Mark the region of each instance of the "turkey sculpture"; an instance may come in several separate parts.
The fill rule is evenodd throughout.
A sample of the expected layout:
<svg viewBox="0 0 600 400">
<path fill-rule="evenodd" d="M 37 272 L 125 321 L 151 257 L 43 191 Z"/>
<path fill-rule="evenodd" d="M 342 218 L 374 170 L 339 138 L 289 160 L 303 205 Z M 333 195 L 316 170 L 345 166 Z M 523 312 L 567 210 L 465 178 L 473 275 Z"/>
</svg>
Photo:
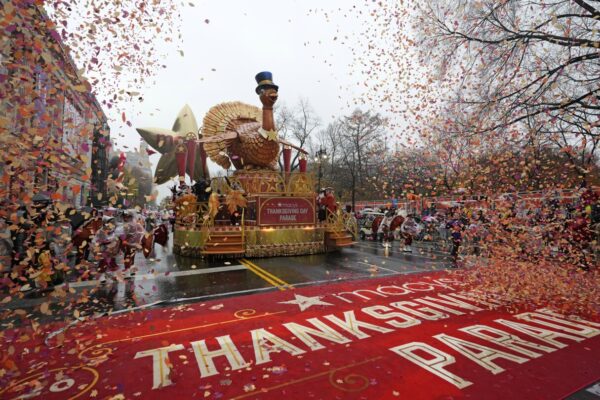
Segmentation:
<svg viewBox="0 0 600 400">
<path fill-rule="evenodd" d="M 273 107 L 278 97 L 278 86 L 273 83 L 271 72 L 260 72 L 255 78 L 258 84 L 256 91 L 263 106 L 262 111 L 257 107 L 239 102 L 222 103 L 210 109 L 203 120 L 202 137 L 201 141 L 209 158 L 225 169 L 229 169 L 233 165 L 237 169 L 251 170 L 260 169 L 276 170 L 280 144 L 296 148 L 304 153 L 304 151 L 296 146 L 280 139 L 275 128 L 273 112 Z"/>
</svg>

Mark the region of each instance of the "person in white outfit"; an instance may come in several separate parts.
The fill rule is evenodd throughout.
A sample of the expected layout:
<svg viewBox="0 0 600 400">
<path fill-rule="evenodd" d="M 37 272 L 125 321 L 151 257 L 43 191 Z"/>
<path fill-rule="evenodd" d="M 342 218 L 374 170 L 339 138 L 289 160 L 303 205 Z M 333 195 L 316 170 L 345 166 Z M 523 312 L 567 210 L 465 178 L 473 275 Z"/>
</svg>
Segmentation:
<svg viewBox="0 0 600 400">
<path fill-rule="evenodd" d="M 416 222 L 413 217 L 414 216 L 409 215 L 402 224 L 400 230 L 404 239 L 404 247 L 401 251 L 408 252 L 412 252 L 412 243 L 413 239 L 418 233 L 418 227 Z"/>
<path fill-rule="evenodd" d="M 145 229 L 138 219 L 132 211 L 127 211 L 124 215 L 123 231 L 120 237 L 122 245 L 122 249 L 124 254 L 124 271 L 129 273 L 125 278 L 132 278 L 136 271 L 134 265 L 135 256 L 137 251 L 141 249 L 141 242 L 142 238 L 145 233 Z"/>
<path fill-rule="evenodd" d="M 388 211 L 383 218 L 378 228 L 378 237 L 381 237 L 383 240 L 383 247 L 390 247 L 390 240 L 393 233 L 388 231 L 389 229 L 394 217 L 394 213 L 392 211 Z"/>
</svg>

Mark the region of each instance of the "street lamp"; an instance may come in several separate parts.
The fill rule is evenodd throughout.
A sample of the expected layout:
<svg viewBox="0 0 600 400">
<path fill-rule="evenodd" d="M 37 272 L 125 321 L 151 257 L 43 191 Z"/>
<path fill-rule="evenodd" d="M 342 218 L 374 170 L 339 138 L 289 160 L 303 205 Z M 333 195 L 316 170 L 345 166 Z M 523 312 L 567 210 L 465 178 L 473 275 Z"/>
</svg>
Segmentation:
<svg viewBox="0 0 600 400">
<path fill-rule="evenodd" d="M 322 172 L 322 161 L 327 159 L 327 153 L 325 149 L 321 148 L 316 152 L 314 160 L 318 165 L 318 190 L 322 189 L 321 188 L 321 179 L 323 175 Z"/>
</svg>

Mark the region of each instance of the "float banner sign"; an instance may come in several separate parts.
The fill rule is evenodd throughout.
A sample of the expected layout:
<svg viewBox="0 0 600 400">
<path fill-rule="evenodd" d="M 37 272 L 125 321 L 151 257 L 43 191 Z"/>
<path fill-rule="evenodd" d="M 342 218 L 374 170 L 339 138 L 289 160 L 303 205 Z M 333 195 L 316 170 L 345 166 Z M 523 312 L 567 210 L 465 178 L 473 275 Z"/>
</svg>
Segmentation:
<svg viewBox="0 0 600 400">
<path fill-rule="evenodd" d="M 260 198 L 259 207 L 259 225 L 300 225 L 315 224 L 315 208 L 314 199 L 303 197 L 272 197 L 270 198 Z"/>
</svg>

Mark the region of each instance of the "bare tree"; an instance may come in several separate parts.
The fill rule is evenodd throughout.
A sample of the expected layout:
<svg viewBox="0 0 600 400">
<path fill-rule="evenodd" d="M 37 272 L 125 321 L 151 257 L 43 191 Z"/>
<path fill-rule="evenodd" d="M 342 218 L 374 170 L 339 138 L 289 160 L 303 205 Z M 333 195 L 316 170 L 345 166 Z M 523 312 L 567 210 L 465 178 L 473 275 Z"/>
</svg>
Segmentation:
<svg viewBox="0 0 600 400">
<path fill-rule="evenodd" d="M 506 133 L 512 130 L 529 132 L 532 125 L 541 128 L 534 130 L 540 135 L 545 135 L 560 147 L 579 150 L 572 160 L 584 172 L 598 147 L 600 112 L 600 35 L 600 8 L 597 1 L 579 0 L 509 0 L 505 1 L 485 0 L 438 0 L 424 7 L 421 14 L 423 30 L 423 55 L 439 62 L 441 79 L 454 80 L 462 94 L 458 102 L 463 112 L 471 116 L 469 123 L 456 127 L 464 133 L 477 134 L 484 132 Z"/>
<path fill-rule="evenodd" d="M 353 155 L 353 159 L 356 164 L 357 172 L 357 178 L 361 184 L 363 183 L 368 171 L 369 159 L 368 157 L 372 155 L 370 152 L 375 144 L 384 139 L 384 125 L 386 121 L 378 114 L 373 114 L 369 111 L 364 112 L 358 109 L 350 115 L 342 118 L 342 132 L 341 139 L 350 146 L 346 151 L 352 150 Z"/>
<path fill-rule="evenodd" d="M 318 132 L 316 142 L 311 150 L 313 154 L 321 148 L 326 150 L 328 155 L 327 160 L 328 169 L 326 172 L 329 176 L 328 178 L 332 181 L 336 181 L 337 166 L 341 156 L 341 148 L 343 140 L 342 135 L 342 130 L 343 126 L 341 121 L 338 119 L 328 124 L 326 128 Z"/>
<path fill-rule="evenodd" d="M 292 110 L 284 106 L 277 110 L 276 116 L 278 129 L 280 134 L 283 138 L 292 142 L 302 148 L 309 145 L 312 136 L 320 125 L 320 120 L 315 113 L 308 100 L 301 98 Z M 297 169 L 299 165 L 299 153 L 296 153 L 291 161 L 291 170 Z M 281 157 L 279 161 L 281 167 L 283 165 Z"/>
</svg>

